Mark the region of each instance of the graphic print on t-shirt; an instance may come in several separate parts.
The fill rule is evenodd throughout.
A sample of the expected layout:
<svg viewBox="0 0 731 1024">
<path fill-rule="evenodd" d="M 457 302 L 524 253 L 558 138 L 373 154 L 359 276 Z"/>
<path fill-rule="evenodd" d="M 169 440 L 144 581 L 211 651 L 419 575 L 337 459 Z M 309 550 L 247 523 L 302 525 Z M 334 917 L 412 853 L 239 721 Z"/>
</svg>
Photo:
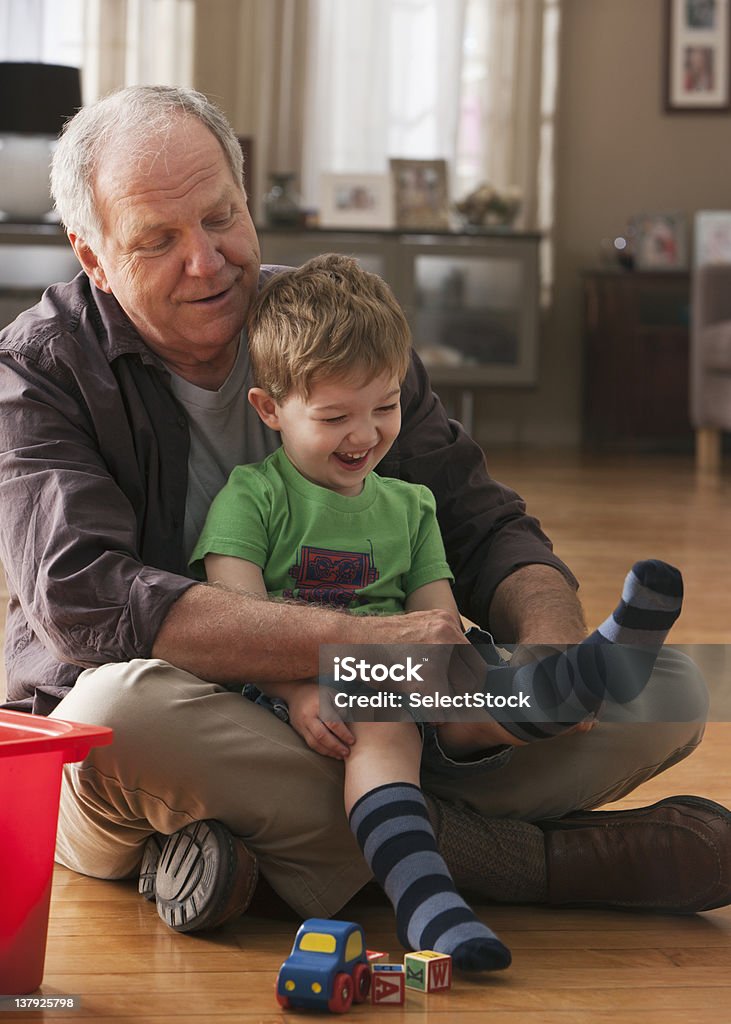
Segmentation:
<svg viewBox="0 0 731 1024">
<path fill-rule="evenodd" d="M 300 561 L 291 567 L 288 573 L 295 581 L 295 588 L 284 591 L 284 596 L 310 602 L 324 603 L 338 607 L 347 608 L 357 603 L 358 590 L 376 581 L 380 575 L 373 563 L 373 554 L 334 550 L 304 545 L 300 548 Z"/>
</svg>

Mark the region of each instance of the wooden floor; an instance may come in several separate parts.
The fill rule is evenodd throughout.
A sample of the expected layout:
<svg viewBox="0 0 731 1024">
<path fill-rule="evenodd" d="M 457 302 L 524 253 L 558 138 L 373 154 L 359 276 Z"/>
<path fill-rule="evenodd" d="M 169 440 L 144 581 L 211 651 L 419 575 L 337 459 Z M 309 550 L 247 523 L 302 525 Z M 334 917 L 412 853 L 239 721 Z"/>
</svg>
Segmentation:
<svg viewBox="0 0 731 1024">
<path fill-rule="evenodd" d="M 468 1024 L 538 1024 L 724 1022 L 731 1020 L 731 907 L 690 918 L 484 906 L 479 912 L 511 947 L 515 962 L 508 972 L 474 981 L 458 980 L 450 993 L 428 997 L 410 993 L 404 1008 L 353 1007 L 351 1019 Z M 290 913 L 267 904 L 209 938 L 175 935 L 158 920 L 153 908 L 138 897 L 133 884 L 98 882 L 56 869 L 43 994 L 81 996 L 81 1012 L 48 1014 L 42 1019 L 190 1024 L 226 1024 L 308 1019 L 303 1015 L 279 1013 L 272 995 L 277 968 L 288 953 L 298 922 Z M 601 459 L 500 454 L 489 461 L 493 474 L 521 491 L 581 580 L 588 621 L 593 626 L 613 608 L 627 567 L 639 557 L 656 556 L 675 562 L 683 570 L 687 585 L 685 612 L 671 639 L 682 644 L 731 645 L 731 465 L 722 481 L 696 481 L 690 459 Z M 705 795 L 731 805 L 731 723 L 711 722 L 702 748 L 691 758 L 645 786 L 623 803 L 637 806 L 681 791 Z M 370 946 L 400 956 L 390 910 L 380 899 L 352 903 L 341 915 L 363 923 Z M 709 646 L 717 672 L 714 685 L 720 692 L 731 672 L 724 672 L 724 648 Z M 7 1013 L 0 1020 L 39 1020 L 39 1015 Z"/>
</svg>

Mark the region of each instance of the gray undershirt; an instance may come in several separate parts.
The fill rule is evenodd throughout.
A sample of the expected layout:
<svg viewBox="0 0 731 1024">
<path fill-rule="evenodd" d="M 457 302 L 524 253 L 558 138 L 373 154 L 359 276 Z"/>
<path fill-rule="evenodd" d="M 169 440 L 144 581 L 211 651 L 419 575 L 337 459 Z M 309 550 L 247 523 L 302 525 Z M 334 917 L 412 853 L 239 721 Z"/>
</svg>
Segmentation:
<svg viewBox="0 0 731 1024">
<path fill-rule="evenodd" d="M 185 409 L 189 421 L 190 447 L 188 466 L 188 483 L 184 530 L 185 552 L 188 557 L 202 529 L 211 502 L 226 482 L 231 471 L 237 465 L 261 461 L 279 446 L 279 434 L 267 428 L 247 400 L 248 389 L 251 385 L 248 348 L 243 331 L 235 363 L 223 385 L 216 392 L 201 388 L 175 374 L 171 374 L 171 387 L 175 396 Z"/>
</svg>

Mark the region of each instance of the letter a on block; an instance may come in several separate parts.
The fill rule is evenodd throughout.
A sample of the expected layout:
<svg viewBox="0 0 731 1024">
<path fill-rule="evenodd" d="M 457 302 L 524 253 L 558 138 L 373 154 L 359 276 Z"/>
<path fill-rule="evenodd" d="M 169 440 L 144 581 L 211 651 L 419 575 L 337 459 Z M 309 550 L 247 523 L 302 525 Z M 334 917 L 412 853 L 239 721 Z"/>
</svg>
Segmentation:
<svg viewBox="0 0 731 1024">
<path fill-rule="evenodd" d="M 405 977 L 403 965 L 379 964 L 373 964 L 372 970 L 371 1003 L 376 1004 L 403 1004 L 405 995 L 404 977 Z"/>
</svg>

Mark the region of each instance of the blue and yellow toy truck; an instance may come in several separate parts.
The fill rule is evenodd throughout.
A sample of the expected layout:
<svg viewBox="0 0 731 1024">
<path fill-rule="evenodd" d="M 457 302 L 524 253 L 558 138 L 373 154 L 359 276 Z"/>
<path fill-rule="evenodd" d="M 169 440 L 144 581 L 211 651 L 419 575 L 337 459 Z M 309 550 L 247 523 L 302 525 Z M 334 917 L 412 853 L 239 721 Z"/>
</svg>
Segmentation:
<svg viewBox="0 0 731 1024">
<path fill-rule="evenodd" d="M 366 954 L 365 936 L 361 925 L 351 922 L 312 918 L 304 921 L 297 933 L 291 953 L 280 968 L 276 986 L 276 998 L 282 1009 L 297 1008 L 326 1009 L 335 1013 L 347 1012 L 353 1002 L 360 1003 L 367 999 L 370 987 L 371 976 Z"/>
</svg>

